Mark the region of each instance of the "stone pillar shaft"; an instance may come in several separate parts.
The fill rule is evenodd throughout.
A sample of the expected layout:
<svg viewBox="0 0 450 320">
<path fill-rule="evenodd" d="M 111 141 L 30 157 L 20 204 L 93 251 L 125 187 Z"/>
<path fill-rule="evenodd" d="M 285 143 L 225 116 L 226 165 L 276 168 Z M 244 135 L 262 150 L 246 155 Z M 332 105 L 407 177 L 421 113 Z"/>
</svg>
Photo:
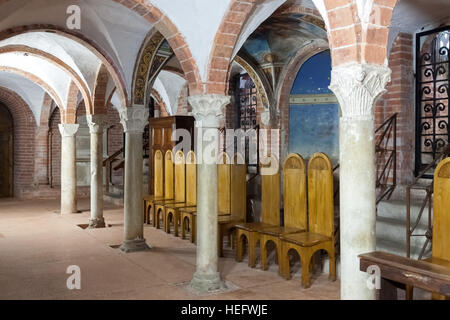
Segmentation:
<svg viewBox="0 0 450 320">
<path fill-rule="evenodd" d="M 61 214 L 77 213 L 77 185 L 76 162 L 76 133 L 79 127 L 79 124 L 60 124 L 59 129 L 62 136 L 61 147 Z"/>
<path fill-rule="evenodd" d="M 143 177 L 143 140 L 142 136 L 146 125 L 148 121 L 148 109 L 142 106 L 135 106 L 120 110 L 120 118 L 126 134 L 125 153 L 125 162 L 124 209 L 124 241 L 120 249 L 125 252 L 141 251 L 151 249 L 146 243 L 143 234 L 143 204 L 142 199 Z"/>
<path fill-rule="evenodd" d="M 91 215 L 89 222 L 89 228 L 101 228 L 105 227 L 105 223 L 103 215 L 103 128 L 107 123 L 107 119 L 106 115 L 88 115 L 87 118 L 90 131 L 90 150 L 91 172 L 91 185 L 90 189 Z"/>
<path fill-rule="evenodd" d="M 197 120 L 196 126 L 198 127 L 197 143 L 197 185 L 197 258 L 196 271 L 190 284 L 191 288 L 197 292 L 203 293 L 223 289 L 225 286 L 220 277 L 218 270 L 218 209 L 217 188 L 218 184 L 217 173 L 217 158 L 219 151 L 219 134 L 218 130 L 220 121 L 223 116 L 223 108 L 230 102 L 230 97 L 218 95 L 204 95 L 200 96 L 192 96 L 188 98 L 193 108 L 192 114 Z M 211 150 L 215 150 L 215 156 L 207 153 Z"/>
<path fill-rule="evenodd" d="M 332 80 L 330 88 L 336 95 L 339 101 L 341 110 L 340 127 L 340 223 L 341 299 L 375 299 L 375 290 L 371 290 L 367 285 L 368 274 L 360 271 L 358 255 L 376 250 L 376 235 L 375 231 L 376 219 L 375 199 L 376 195 L 376 177 L 374 127 L 374 106 L 377 98 L 385 92 L 386 85 L 390 80 L 390 68 L 381 66 L 355 64 L 334 68 L 332 72 Z"/>
</svg>

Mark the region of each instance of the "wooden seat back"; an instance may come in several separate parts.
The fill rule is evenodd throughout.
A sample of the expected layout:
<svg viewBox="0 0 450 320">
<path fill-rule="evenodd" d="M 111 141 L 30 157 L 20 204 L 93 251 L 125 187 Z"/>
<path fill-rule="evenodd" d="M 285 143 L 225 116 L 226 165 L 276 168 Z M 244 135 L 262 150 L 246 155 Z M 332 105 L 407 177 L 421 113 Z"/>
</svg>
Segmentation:
<svg viewBox="0 0 450 320">
<path fill-rule="evenodd" d="M 155 198 L 160 197 L 164 197 L 164 171 L 163 158 L 163 154 L 161 150 L 156 150 L 154 157 L 154 194 Z"/>
<path fill-rule="evenodd" d="M 433 221 L 432 253 L 432 257 L 448 261 L 450 261 L 450 158 L 446 158 L 437 165 L 434 176 L 434 198 Z"/>
<path fill-rule="evenodd" d="M 307 228 L 307 208 L 306 175 L 306 167 L 304 159 L 298 153 L 293 153 L 288 155 L 284 162 L 283 173 L 284 220 L 284 227 L 295 228 L 306 230 Z"/>
<path fill-rule="evenodd" d="M 185 159 L 184 152 L 180 150 L 176 152 L 175 157 L 175 185 L 174 189 L 175 195 L 174 194 L 175 201 L 180 202 L 185 202 L 186 198 L 186 172 Z"/>
<path fill-rule="evenodd" d="M 167 150 L 165 154 L 164 167 L 164 195 L 165 199 L 174 199 L 174 171 L 173 154 L 171 150 Z"/>
<path fill-rule="evenodd" d="M 334 238 L 334 213 L 333 190 L 333 170 L 331 162 L 327 155 L 320 153 L 316 153 L 310 158 L 308 165 L 308 196 L 309 212 L 308 219 L 309 223 L 308 227 L 310 232 L 322 234 Z"/>
<path fill-rule="evenodd" d="M 194 151 L 188 151 L 186 158 L 186 204 L 190 206 L 195 206 L 197 203 L 197 174 L 196 157 Z"/>
<path fill-rule="evenodd" d="M 244 157 L 240 154 L 236 153 L 233 160 L 231 167 L 231 219 L 234 221 L 246 221 L 246 200 L 247 202 L 246 182 L 247 166 L 246 166 Z"/>
<path fill-rule="evenodd" d="M 218 212 L 222 214 L 229 214 L 231 211 L 231 166 L 231 162 L 230 158 L 227 153 L 224 152 L 219 155 L 218 168 L 218 185 L 217 189 L 218 195 Z"/>
<path fill-rule="evenodd" d="M 264 163 L 261 163 L 261 178 L 262 182 L 261 185 L 262 190 L 261 195 L 261 222 L 264 223 L 276 226 L 280 226 L 280 182 L 279 161 L 276 156 L 271 155 L 266 158 Z"/>
</svg>

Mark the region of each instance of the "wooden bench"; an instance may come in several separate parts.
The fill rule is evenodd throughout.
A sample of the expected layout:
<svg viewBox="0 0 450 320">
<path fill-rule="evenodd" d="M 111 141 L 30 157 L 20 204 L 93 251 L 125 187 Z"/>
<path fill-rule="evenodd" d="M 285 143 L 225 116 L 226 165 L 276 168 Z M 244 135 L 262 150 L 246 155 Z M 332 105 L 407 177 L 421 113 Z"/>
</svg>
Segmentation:
<svg viewBox="0 0 450 320">
<path fill-rule="evenodd" d="M 360 260 L 360 270 L 366 272 L 370 266 L 375 266 L 379 267 L 381 280 L 380 285 L 380 289 L 377 295 L 379 300 L 394 300 L 398 299 L 397 288 L 406 289 L 406 286 L 417 287 L 427 291 L 433 292 L 450 298 L 450 262 L 445 260 L 435 258 L 429 261 L 419 260 L 415 260 L 393 254 L 382 252 L 373 252 L 357 256 Z"/>
<path fill-rule="evenodd" d="M 310 279 L 309 275 L 311 258 L 319 250 L 324 250 L 328 253 L 329 259 L 329 279 L 332 281 L 336 280 L 335 255 L 334 228 L 334 212 L 333 189 L 333 171 L 330 159 L 324 153 L 316 153 L 310 159 L 308 165 L 308 231 L 303 233 L 287 234 L 280 236 L 282 251 L 280 262 L 280 272 L 286 279 L 290 279 L 289 250 L 295 250 L 299 254 L 302 267 L 302 285 L 305 289 L 310 287 Z"/>
<path fill-rule="evenodd" d="M 440 162 L 437 167 L 434 174 L 434 182 L 432 252 L 432 256 L 426 260 L 418 261 L 387 253 L 380 252 L 376 252 L 360 255 L 360 270 L 365 272 L 370 264 L 379 266 L 381 270 L 381 276 L 383 280 L 380 295 L 380 299 L 396 299 L 397 295 L 393 292 L 395 287 L 407 288 L 407 299 L 413 299 L 413 287 L 418 287 L 431 292 L 433 299 L 450 299 L 450 157 Z"/>
</svg>

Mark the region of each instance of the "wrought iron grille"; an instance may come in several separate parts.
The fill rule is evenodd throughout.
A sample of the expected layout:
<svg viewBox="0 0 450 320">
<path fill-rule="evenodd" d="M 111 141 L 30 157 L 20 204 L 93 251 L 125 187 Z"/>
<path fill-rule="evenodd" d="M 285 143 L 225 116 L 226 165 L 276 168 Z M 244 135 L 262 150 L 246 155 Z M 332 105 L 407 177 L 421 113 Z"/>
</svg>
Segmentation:
<svg viewBox="0 0 450 320">
<path fill-rule="evenodd" d="M 249 74 L 245 73 L 246 74 L 241 74 L 237 77 L 236 90 L 237 95 L 236 97 L 237 105 L 238 125 L 237 127 L 245 131 L 252 130 L 256 130 L 256 141 L 252 142 L 257 144 L 257 148 L 256 163 L 250 162 L 249 145 L 250 142 L 248 136 L 245 140 L 245 160 L 248 167 L 256 167 L 258 171 L 259 153 L 259 127 L 257 123 L 257 90 L 255 85 Z"/>
<path fill-rule="evenodd" d="M 450 60 L 449 61 L 450 39 L 450 27 L 446 27 L 417 34 L 416 39 L 416 154 L 415 172 L 416 176 L 435 159 L 436 155 L 440 153 L 449 143 L 450 139 L 449 124 L 450 120 L 449 107 Z M 432 178 L 432 171 L 423 177 Z"/>
<path fill-rule="evenodd" d="M 249 129 L 253 129 L 257 124 L 257 90 L 254 83 L 248 74 L 244 74 L 237 78 L 239 82 L 237 85 L 238 91 L 238 119 L 239 127 L 245 130 Z"/>
</svg>

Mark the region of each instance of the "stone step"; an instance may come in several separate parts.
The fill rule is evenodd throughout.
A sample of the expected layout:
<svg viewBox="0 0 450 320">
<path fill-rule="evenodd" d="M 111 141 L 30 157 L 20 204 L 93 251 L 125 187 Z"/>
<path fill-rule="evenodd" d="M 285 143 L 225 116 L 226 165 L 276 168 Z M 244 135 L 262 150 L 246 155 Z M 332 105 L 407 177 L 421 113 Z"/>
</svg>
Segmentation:
<svg viewBox="0 0 450 320">
<path fill-rule="evenodd" d="M 377 243 L 380 241 L 387 241 L 391 243 L 395 243 L 398 247 L 402 249 L 403 254 L 407 253 L 406 252 L 406 228 L 405 223 L 399 220 L 392 219 L 381 217 L 377 217 L 376 226 L 376 235 Z M 411 247 L 423 248 L 422 247 L 425 241 L 425 237 L 411 237 Z M 427 231 L 427 227 L 419 225 L 416 229 L 414 233 L 417 234 L 423 234 Z"/>
<path fill-rule="evenodd" d="M 406 224 L 406 202 L 403 200 L 383 200 L 378 204 L 377 209 L 377 216 L 379 217 L 391 219 L 401 221 Z M 422 202 L 415 199 L 411 201 L 411 225 L 415 222 L 419 214 L 422 204 Z M 428 203 L 425 209 L 424 209 L 420 223 L 420 225 L 425 226 L 428 224 Z"/>
<path fill-rule="evenodd" d="M 401 244 L 387 240 L 377 238 L 376 246 L 376 250 L 378 251 L 382 251 L 394 254 L 401 256 L 406 256 L 406 246 L 403 244 Z M 411 258 L 414 259 L 418 259 L 418 257 L 422 248 L 422 246 L 418 247 L 413 246 L 415 247 L 411 247 Z"/>
</svg>

